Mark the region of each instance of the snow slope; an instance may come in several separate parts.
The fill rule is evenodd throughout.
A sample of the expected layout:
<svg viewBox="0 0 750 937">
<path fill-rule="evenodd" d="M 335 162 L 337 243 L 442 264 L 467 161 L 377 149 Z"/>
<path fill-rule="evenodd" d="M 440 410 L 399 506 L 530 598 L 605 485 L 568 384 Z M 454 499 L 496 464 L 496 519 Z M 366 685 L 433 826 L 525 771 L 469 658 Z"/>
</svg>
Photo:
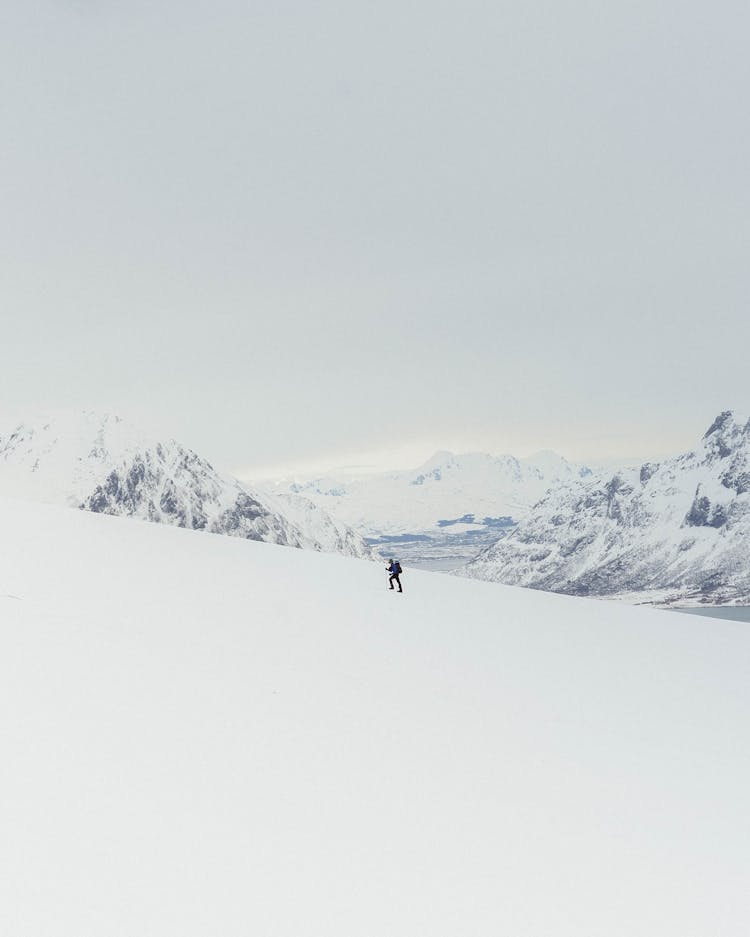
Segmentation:
<svg viewBox="0 0 750 937">
<path fill-rule="evenodd" d="M 218 472 L 210 463 L 174 440 L 150 440 L 135 427 L 116 416 L 91 412 L 67 413 L 20 426 L 0 438 L 0 493 L 73 506 L 100 513 L 134 516 L 150 521 L 293 546 L 367 557 L 371 552 L 358 535 L 311 503 L 298 498 L 293 503 L 270 497 Z"/>
<path fill-rule="evenodd" d="M 750 604 L 750 421 L 725 410 L 709 428 L 695 450 L 658 464 L 648 463 L 635 470 L 556 487 L 545 496 L 516 530 L 484 552 L 462 571 L 465 576 L 579 595 L 598 595 L 671 605 L 714 604 Z"/>
<path fill-rule="evenodd" d="M 0 932 L 17 937 L 217 937 L 318 937 L 746 937 L 750 908 L 747 875 L 750 864 L 750 632 L 745 625 L 528 591 L 419 572 L 406 573 L 403 597 L 385 590 L 385 575 L 370 563 L 47 506 L 0 500 L 0 829 Z"/>
<path fill-rule="evenodd" d="M 477 453 L 454 454 L 449 452 L 438 452 L 422 466 L 411 471 L 348 476 L 344 474 L 307 480 L 277 481 L 273 490 L 301 494 L 385 550 L 396 550 L 399 556 L 410 563 L 451 568 L 464 563 L 518 522 L 551 485 L 592 474 L 586 467 L 572 464 L 553 452 L 541 452 L 526 459 Z"/>
</svg>

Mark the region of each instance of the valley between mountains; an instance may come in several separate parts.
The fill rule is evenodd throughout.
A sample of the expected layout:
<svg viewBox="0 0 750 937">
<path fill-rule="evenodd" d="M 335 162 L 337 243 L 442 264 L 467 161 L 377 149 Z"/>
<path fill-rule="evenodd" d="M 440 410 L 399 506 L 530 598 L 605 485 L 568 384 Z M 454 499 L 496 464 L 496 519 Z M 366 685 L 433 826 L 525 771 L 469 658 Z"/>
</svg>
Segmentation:
<svg viewBox="0 0 750 937">
<path fill-rule="evenodd" d="M 692 449 L 659 462 L 630 463 L 615 471 L 572 462 L 548 450 L 523 459 L 508 455 L 438 453 L 416 470 L 362 475 L 339 473 L 313 478 L 239 481 L 187 447 L 171 439 L 151 439 L 117 416 L 92 412 L 64 414 L 34 423 L 23 423 L 0 435 L 0 494 L 218 534 L 367 559 L 397 557 L 405 567 L 440 570 L 475 579 L 554 592 L 666 606 L 750 605 L 750 422 L 729 410 L 718 415 Z"/>
</svg>

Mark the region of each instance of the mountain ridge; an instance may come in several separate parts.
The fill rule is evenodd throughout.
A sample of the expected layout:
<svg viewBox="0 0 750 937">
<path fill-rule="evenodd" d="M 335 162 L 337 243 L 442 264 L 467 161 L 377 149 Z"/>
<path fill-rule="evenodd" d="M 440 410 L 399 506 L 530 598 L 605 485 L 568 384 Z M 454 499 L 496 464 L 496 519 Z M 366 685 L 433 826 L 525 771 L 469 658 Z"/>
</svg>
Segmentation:
<svg viewBox="0 0 750 937">
<path fill-rule="evenodd" d="M 716 604 L 750 604 L 750 572 L 747 561 L 750 538 L 750 421 L 728 409 L 711 423 L 695 449 L 671 458 L 576 483 L 569 482 L 549 491 L 510 535 L 483 551 L 459 573 L 469 577 L 576 595 L 590 595 L 669 605 Z"/>
<path fill-rule="evenodd" d="M 21 423 L 11 433 L 0 437 L 0 491 L 98 513 L 141 518 L 148 521 L 301 548 L 329 551 L 364 557 L 371 555 L 368 547 L 355 533 L 317 507 L 291 502 L 260 491 L 216 470 L 211 463 L 175 440 L 154 440 L 141 433 L 134 425 L 113 414 L 87 411 L 61 414 L 35 424 Z"/>
</svg>

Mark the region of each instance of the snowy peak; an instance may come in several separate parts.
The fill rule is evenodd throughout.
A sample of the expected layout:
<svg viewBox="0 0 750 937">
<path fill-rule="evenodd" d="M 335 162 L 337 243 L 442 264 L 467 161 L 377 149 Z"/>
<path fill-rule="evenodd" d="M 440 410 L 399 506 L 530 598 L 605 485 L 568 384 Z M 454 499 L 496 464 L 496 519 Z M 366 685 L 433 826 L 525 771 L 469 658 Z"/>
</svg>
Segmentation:
<svg viewBox="0 0 750 937">
<path fill-rule="evenodd" d="M 136 450 L 138 441 L 132 428 L 117 416 L 100 415 L 89 411 L 76 414 L 66 413 L 43 419 L 35 423 L 21 423 L 7 436 L 0 436 L 0 456 L 5 488 L 9 477 L 13 477 L 16 489 L 13 493 L 40 495 L 43 500 L 58 500 L 60 484 L 66 491 L 72 482 L 74 486 L 88 486 L 112 457 L 111 452 L 126 452 Z"/>
<path fill-rule="evenodd" d="M 89 411 L 43 420 L 38 424 L 22 424 L 6 437 L 0 437 L 0 489 L 2 493 L 71 506 L 98 513 L 135 517 L 153 522 L 293 546 L 365 556 L 370 554 L 362 539 L 311 504 L 303 511 L 298 504 L 287 509 L 278 501 L 271 507 L 269 498 L 216 471 L 209 462 L 174 440 L 160 441 L 147 438 L 132 425 L 118 417 Z"/>
<path fill-rule="evenodd" d="M 713 422 L 704 435 L 703 442 L 707 458 L 712 459 L 726 459 L 747 445 L 750 435 L 750 422 L 736 416 L 733 411 L 724 411 Z"/>
<path fill-rule="evenodd" d="M 521 485 L 525 482 L 551 481 L 578 476 L 582 472 L 589 474 L 590 470 L 583 466 L 574 466 L 561 456 L 551 451 L 543 451 L 522 459 L 507 454 L 497 456 L 479 452 L 473 452 L 457 455 L 450 452 L 439 452 L 418 469 L 410 483 L 414 485 L 420 485 L 433 481 L 437 482 L 446 481 L 459 484 L 472 478 L 481 479 L 491 485 L 500 481 L 506 484 Z"/>
<path fill-rule="evenodd" d="M 591 472 L 588 468 L 567 462 L 563 457 L 547 452 L 522 460 L 510 455 L 497 456 L 478 452 L 459 454 L 440 450 L 416 470 L 385 473 L 346 479 L 324 476 L 278 488 L 308 497 L 335 513 L 337 517 L 369 536 L 435 530 L 446 520 L 471 515 L 478 518 L 504 516 L 518 520 L 540 498 L 551 484 L 561 480 L 576 479 Z"/>
<path fill-rule="evenodd" d="M 637 469 L 627 469 L 612 475 L 575 480 L 552 488 L 514 532 L 479 555 L 465 570 L 472 577 L 572 594 L 617 596 L 671 604 L 750 602 L 750 570 L 747 563 L 747 545 L 750 540 L 750 434 L 747 423 L 726 410 L 712 424 L 695 449 L 659 463 L 644 463 Z"/>
<path fill-rule="evenodd" d="M 415 475 L 428 475 L 436 469 L 444 468 L 446 466 L 454 463 L 455 457 L 454 453 L 447 450 L 441 450 L 433 454 L 433 456 L 415 470 Z"/>
<path fill-rule="evenodd" d="M 585 478 L 594 474 L 589 466 L 577 463 L 571 463 L 562 456 L 551 450 L 541 450 L 528 457 L 518 460 L 523 468 L 550 482 L 578 477 Z"/>
</svg>

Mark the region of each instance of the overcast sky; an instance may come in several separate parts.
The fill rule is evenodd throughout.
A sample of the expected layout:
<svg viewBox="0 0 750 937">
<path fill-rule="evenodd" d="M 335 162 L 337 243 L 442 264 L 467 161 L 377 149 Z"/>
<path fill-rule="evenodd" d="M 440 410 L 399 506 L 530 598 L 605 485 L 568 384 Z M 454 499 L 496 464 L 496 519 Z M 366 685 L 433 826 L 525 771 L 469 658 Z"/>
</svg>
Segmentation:
<svg viewBox="0 0 750 937">
<path fill-rule="evenodd" d="M 224 1 L 5 0 L 0 6 L 0 255 L 2 335 L 0 415 L 5 422 L 45 408 L 105 408 L 146 421 L 233 470 L 382 458 L 416 463 L 437 448 L 527 452 L 548 446 L 573 457 L 663 453 L 691 445 L 720 409 L 749 410 L 750 190 L 748 11 L 746 2 L 420 0 Z"/>
</svg>

